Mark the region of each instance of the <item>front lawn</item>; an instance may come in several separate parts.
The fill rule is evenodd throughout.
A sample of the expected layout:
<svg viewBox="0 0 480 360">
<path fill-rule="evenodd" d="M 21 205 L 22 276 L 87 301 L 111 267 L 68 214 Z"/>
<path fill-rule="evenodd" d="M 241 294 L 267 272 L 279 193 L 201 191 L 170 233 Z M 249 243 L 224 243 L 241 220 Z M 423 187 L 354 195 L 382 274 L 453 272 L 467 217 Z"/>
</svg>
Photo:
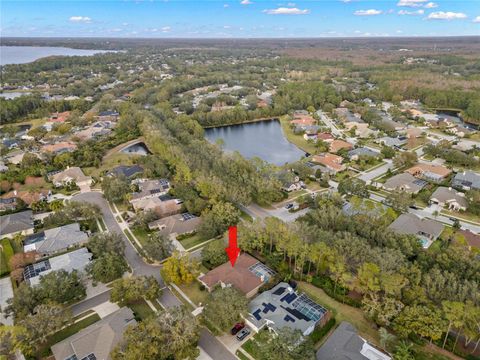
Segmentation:
<svg viewBox="0 0 480 360">
<path fill-rule="evenodd" d="M 0 276 L 1 276 L 10 272 L 9 263 L 10 258 L 14 255 L 14 250 L 9 239 L 5 238 L 0 241 Z"/>
<path fill-rule="evenodd" d="M 127 305 L 134 313 L 136 320 L 142 321 L 151 316 L 155 315 L 154 311 L 152 310 L 145 300 L 142 299 L 132 303 L 130 303 Z"/>
<path fill-rule="evenodd" d="M 181 240 L 179 240 L 183 247 L 187 250 L 193 248 L 193 247 L 203 243 L 203 242 L 208 241 L 203 238 L 198 234 L 198 233 L 188 237 Z"/>
<path fill-rule="evenodd" d="M 46 342 L 39 347 L 37 353 L 40 357 L 44 357 L 49 356 L 51 353 L 50 347 L 54 345 L 73 335 L 83 329 L 87 327 L 100 320 L 100 316 L 96 313 L 80 321 L 69 326 L 50 336 Z"/>
<path fill-rule="evenodd" d="M 208 291 L 206 290 L 207 289 L 201 290 L 201 284 L 196 281 L 191 282 L 193 283 L 179 285 L 179 287 L 187 296 L 190 300 L 198 306 L 199 306 L 200 302 L 203 306 L 204 305 L 208 296 Z"/>
</svg>

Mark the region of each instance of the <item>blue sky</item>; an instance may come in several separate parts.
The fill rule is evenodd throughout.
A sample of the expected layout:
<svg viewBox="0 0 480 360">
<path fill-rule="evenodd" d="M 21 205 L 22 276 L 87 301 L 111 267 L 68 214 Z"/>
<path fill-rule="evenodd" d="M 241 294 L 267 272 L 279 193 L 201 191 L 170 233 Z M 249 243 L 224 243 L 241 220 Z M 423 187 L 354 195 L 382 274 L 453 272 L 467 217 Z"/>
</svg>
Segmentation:
<svg viewBox="0 0 480 360">
<path fill-rule="evenodd" d="M 180 0 L 147 0 L 139 1 L 121 0 L 99 1 L 44 1 L 0 0 L 1 12 L 1 36 L 30 36 L 53 37 L 57 36 L 80 37 L 139 37 L 168 38 L 183 37 L 187 38 L 313 37 L 396 36 L 435 36 L 480 35 L 480 0 L 455 1 L 427 0 L 366 1 L 360 0 L 318 0 L 296 1 L 241 0 L 233 1 L 205 0 L 194 1 Z"/>
</svg>

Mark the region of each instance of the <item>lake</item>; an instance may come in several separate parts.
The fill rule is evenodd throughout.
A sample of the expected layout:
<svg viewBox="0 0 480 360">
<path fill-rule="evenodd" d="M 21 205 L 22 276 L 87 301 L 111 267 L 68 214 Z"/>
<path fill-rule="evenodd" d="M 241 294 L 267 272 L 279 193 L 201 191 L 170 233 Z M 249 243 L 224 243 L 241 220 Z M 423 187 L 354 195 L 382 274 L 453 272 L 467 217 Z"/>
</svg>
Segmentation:
<svg viewBox="0 0 480 360">
<path fill-rule="evenodd" d="M 89 56 L 100 53 L 111 52 L 107 50 L 94 50 L 74 49 L 62 47 L 49 47 L 27 46 L 0 46 L 0 65 L 29 63 L 41 58 L 51 56 Z"/>
<path fill-rule="evenodd" d="M 218 139 L 223 139 L 224 143 L 224 149 L 227 151 L 237 151 L 246 158 L 258 157 L 270 163 L 277 165 L 283 165 L 288 162 L 294 162 L 301 159 L 305 153 L 287 140 L 283 133 L 281 125 L 278 120 L 268 120 L 244 124 L 205 129 L 205 136 L 207 140 L 213 143 Z"/>
</svg>

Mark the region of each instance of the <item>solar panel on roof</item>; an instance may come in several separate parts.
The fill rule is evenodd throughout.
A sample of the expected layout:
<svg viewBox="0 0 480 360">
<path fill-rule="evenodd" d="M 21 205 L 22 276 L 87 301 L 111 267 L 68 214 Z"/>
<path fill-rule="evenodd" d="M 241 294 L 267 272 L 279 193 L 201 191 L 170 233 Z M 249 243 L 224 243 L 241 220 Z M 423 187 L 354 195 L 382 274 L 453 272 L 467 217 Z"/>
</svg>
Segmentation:
<svg viewBox="0 0 480 360">
<path fill-rule="evenodd" d="M 150 189 L 150 194 L 156 194 L 161 192 L 161 190 L 159 189 L 152 189 L 151 191 Z"/>
<path fill-rule="evenodd" d="M 424 186 L 428 183 L 426 181 L 419 179 L 417 181 L 416 179 L 413 183 L 419 186 Z"/>
<path fill-rule="evenodd" d="M 95 355 L 92 353 L 89 354 L 81 359 L 82 360 L 95 360 L 97 359 Z"/>
<path fill-rule="evenodd" d="M 189 213 L 183 213 L 182 216 L 182 218 L 184 221 L 192 219 L 196 217 L 196 216 Z"/>
<path fill-rule="evenodd" d="M 295 319 L 291 317 L 291 316 L 287 314 L 284 318 L 284 321 L 289 322 L 295 322 Z"/>
<path fill-rule="evenodd" d="M 257 310 L 252 314 L 255 318 L 257 320 L 261 320 L 261 318 L 260 314 L 261 310 L 259 309 Z"/>
<path fill-rule="evenodd" d="M 77 356 L 74 354 L 72 355 L 67 358 L 64 359 L 66 360 L 78 360 Z"/>
<path fill-rule="evenodd" d="M 276 289 L 273 293 L 275 295 L 279 295 L 283 294 L 283 292 L 287 289 L 284 287 L 280 287 Z"/>
</svg>

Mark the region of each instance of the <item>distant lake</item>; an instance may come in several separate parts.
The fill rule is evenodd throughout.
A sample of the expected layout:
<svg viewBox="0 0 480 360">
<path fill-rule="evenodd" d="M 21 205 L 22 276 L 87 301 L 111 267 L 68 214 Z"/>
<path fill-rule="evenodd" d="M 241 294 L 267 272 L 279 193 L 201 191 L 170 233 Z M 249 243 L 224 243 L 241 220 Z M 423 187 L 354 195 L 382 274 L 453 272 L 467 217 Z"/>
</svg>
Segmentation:
<svg viewBox="0 0 480 360">
<path fill-rule="evenodd" d="M 263 121 L 237 125 L 205 129 L 205 136 L 207 140 L 213 143 L 218 139 L 223 139 L 225 151 L 237 151 L 246 158 L 258 157 L 270 163 L 277 165 L 283 165 L 288 162 L 294 162 L 300 160 L 305 153 L 287 140 L 284 136 L 280 122 L 276 120 Z"/>
<path fill-rule="evenodd" d="M 41 58 L 51 56 L 89 56 L 100 53 L 111 52 L 108 50 L 94 50 L 74 49 L 62 47 L 48 47 L 26 46 L 0 46 L 0 65 L 29 63 Z"/>
</svg>

